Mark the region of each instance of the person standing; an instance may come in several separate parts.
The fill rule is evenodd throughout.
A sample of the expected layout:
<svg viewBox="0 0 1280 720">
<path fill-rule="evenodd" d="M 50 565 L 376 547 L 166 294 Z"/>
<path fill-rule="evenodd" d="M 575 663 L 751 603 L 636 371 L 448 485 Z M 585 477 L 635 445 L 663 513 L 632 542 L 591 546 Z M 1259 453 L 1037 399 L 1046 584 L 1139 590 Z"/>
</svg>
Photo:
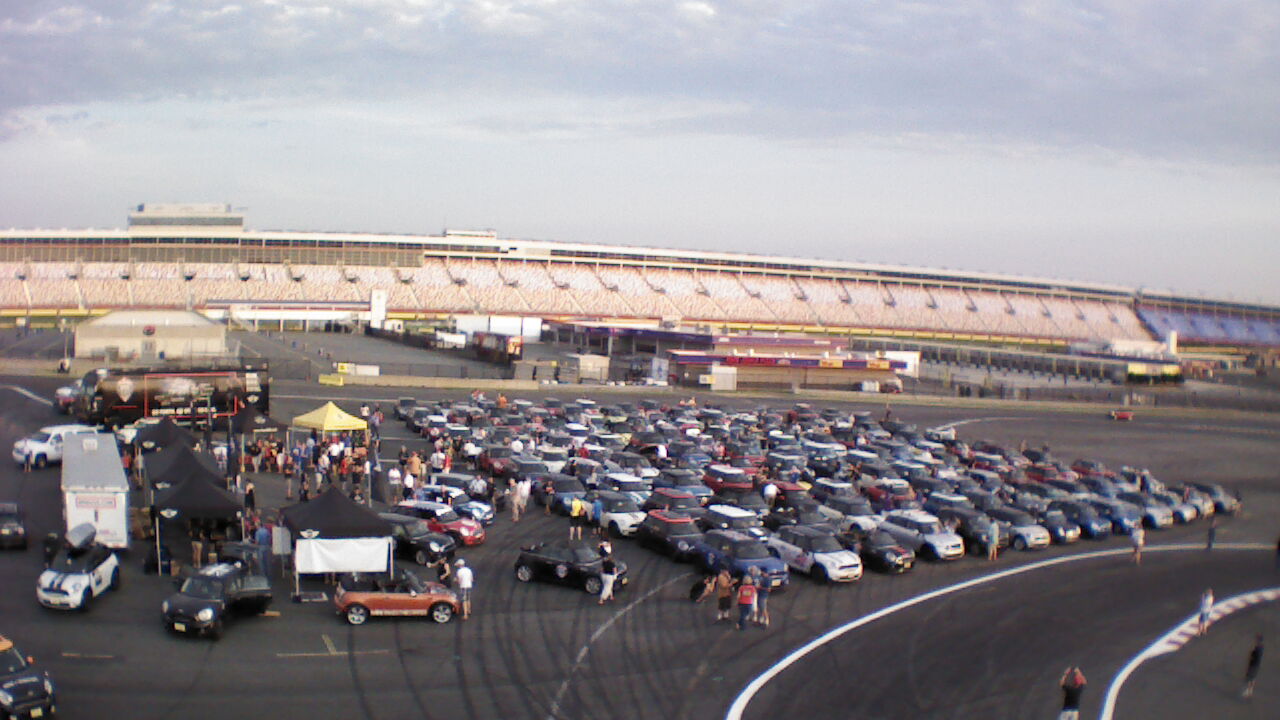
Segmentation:
<svg viewBox="0 0 1280 720">
<path fill-rule="evenodd" d="M 1242 698 L 1249 699 L 1252 697 L 1263 653 L 1263 634 L 1258 634 L 1255 639 L 1255 643 L 1249 655 L 1245 676 L 1245 683 L 1242 692 Z"/>
<path fill-rule="evenodd" d="M 602 605 L 606 602 L 614 602 L 614 585 L 616 578 L 617 569 L 612 554 L 605 554 L 602 560 L 601 567 L 601 576 L 602 584 L 599 599 L 599 604 Z"/>
<path fill-rule="evenodd" d="M 570 518 L 569 539 L 582 539 L 582 528 L 586 521 L 587 509 L 586 503 L 582 499 L 577 497 L 573 497 L 570 502 Z"/>
<path fill-rule="evenodd" d="M 465 620 L 469 618 L 471 611 L 471 597 L 474 581 L 473 573 L 470 567 L 466 565 L 465 560 L 459 559 L 456 563 L 456 568 L 455 577 L 460 601 L 462 605 L 462 619 Z"/>
<path fill-rule="evenodd" d="M 762 627 L 768 627 L 770 623 L 770 619 L 768 609 L 768 602 L 770 590 L 768 581 L 760 575 L 758 568 L 753 568 L 755 577 L 757 578 L 756 587 L 756 603 L 755 622 Z"/>
<path fill-rule="evenodd" d="M 255 485 L 252 479 L 245 480 L 244 491 L 244 508 L 251 513 L 256 510 L 256 496 Z"/>
<path fill-rule="evenodd" d="M 987 548 L 987 556 L 989 561 L 994 561 L 998 558 L 1000 537 L 1000 528 L 998 522 L 993 518 L 989 518 L 987 526 L 986 533 L 988 539 Z"/>
<path fill-rule="evenodd" d="M 1209 626 L 1211 612 L 1214 605 L 1214 595 L 1211 588 L 1207 588 L 1201 596 L 1200 608 L 1198 620 L 1197 635 L 1202 636 L 1206 633 Z"/>
<path fill-rule="evenodd" d="M 1141 565 L 1142 553 L 1145 544 L 1145 532 L 1140 523 L 1136 524 L 1130 534 L 1131 543 L 1133 551 L 1133 561 L 1135 565 Z"/>
<path fill-rule="evenodd" d="M 1062 677 L 1060 684 L 1063 694 L 1063 700 L 1061 712 L 1058 716 L 1059 720 L 1079 720 L 1079 708 L 1082 695 L 1087 684 L 1085 677 L 1079 668 L 1074 666 L 1067 669 Z"/>
<path fill-rule="evenodd" d="M 1217 517 L 1216 514 L 1211 517 L 1207 530 L 1206 547 L 1206 551 L 1212 551 L 1216 539 L 1217 523 Z"/>
<path fill-rule="evenodd" d="M 714 585 L 717 596 L 717 622 L 728 619 L 732 605 L 734 585 L 733 578 L 726 567 L 716 575 Z"/>
<path fill-rule="evenodd" d="M 738 588 L 737 601 L 739 613 L 736 627 L 739 631 L 743 630 L 750 617 L 755 613 L 757 593 L 753 579 L 748 574 L 742 581 Z"/>
</svg>

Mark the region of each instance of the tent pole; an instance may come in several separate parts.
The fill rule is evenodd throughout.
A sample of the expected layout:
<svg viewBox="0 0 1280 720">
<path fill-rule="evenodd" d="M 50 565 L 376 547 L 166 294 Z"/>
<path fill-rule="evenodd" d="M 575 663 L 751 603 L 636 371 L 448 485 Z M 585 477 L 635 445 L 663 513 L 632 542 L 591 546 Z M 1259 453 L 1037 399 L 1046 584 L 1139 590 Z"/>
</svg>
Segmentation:
<svg viewBox="0 0 1280 720">
<path fill-rule="evenodd" d="M 161 549 L 160 526 L 160 516 L 158 510 L 152 503 L 151 508 L 155 516 L 153 519 L 155 528 L 155 541 L 157 556 L 157 576 L 161 576 L 161 566 L 162 562 Z"/>
</svg>

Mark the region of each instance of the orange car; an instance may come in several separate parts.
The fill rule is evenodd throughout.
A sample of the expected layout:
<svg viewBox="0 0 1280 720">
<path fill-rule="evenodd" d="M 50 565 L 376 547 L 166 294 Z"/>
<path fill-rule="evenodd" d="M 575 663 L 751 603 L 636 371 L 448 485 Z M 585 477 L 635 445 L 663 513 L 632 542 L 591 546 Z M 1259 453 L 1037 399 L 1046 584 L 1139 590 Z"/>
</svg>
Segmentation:
<svg viewBox="0 0 1280 720">
<path fill-rule="evenodd" d="M 354 574 L 344 576 L 339 582 L 334 599 L 337 611 L 352 625 L 362 625 L 372 616 L 426 616 L 438 623 L 448 623 L 462 608 L 454 592 L 437 583 L 423 581 L 409 571 L 398 571 L 392 579 L 384 575 Z"/>
<path fill-rule="evenodd" d="M 1112 410 L 1110 413 L 1110 417 L 1115 420 L 1122 421 L 1130 421 L 1133 419 L 1134 415 L 1133 411 L 1127 410 Z"/>
</svg>

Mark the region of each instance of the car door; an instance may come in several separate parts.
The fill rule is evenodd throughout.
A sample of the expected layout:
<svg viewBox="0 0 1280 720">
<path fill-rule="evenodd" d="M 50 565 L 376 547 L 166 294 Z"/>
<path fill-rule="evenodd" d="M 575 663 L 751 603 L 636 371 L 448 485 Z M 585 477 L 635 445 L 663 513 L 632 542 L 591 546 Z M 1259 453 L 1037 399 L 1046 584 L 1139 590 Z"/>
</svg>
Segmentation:
<svg viewBox="0 0 1280 720">
<path fill-rule="evenodd" d="M 111 556 L 110 550 L 98 544 L 91 550 L 90 569 L 90 580 L 94 596 L 98 595 L 105 591 L 109 585 L 111 568 L 108 561 Z"/>
<path fill-rule="evenodd" d="M 784 543 L 784 559 L 789 566 L 801 572 L 808 573 L 812 568 L 814 561 L 813 555 L 810 551 L 810 538 L 797 535 L 792 537 L 788 537 Z"/>
</svg>

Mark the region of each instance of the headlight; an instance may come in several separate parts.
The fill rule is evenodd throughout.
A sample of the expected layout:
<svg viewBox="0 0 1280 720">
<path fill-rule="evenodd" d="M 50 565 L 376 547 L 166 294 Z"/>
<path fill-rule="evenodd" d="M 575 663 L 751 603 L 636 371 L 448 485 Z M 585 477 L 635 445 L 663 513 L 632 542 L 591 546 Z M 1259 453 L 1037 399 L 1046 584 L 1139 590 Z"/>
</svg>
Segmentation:
<svg viewBox="0 0 1280 720">
<path fill-rule="evenodd" d="M 13 696 L 10 694 L 0 689 L 0 705 L 7 706 L 11 706 L 13 702 Z"/>
<path fill-rule="evenodd" d="M 434 542 L 430 542 L 428 545 L 429 549 L 433 552 L 440 553 L 444 548 L 438 543 Z"/>
<path fill-rule="evenodd" d="M 214 616 L 213 610 L 210 608 L 205 608 L 197 612 L 196 619 L 201 622 L 208 622 L 212 620 Z"/>
<path fill-rule="evenodd" d="M 167 613 L 169 612 L 170 606 L 168 600 L 162 601 L 162 612 Z"/>
</svg>

